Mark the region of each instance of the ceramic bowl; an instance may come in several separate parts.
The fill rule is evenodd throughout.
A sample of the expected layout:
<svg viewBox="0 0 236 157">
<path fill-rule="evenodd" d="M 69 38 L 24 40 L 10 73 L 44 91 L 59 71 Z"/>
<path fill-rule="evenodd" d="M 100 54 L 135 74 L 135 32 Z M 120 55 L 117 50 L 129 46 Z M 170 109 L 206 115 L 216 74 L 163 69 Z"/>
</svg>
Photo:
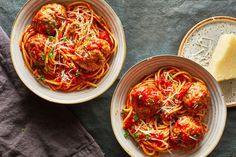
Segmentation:
<svg viewBox="0 0 236 157">
<path fill-rule="evenodd" d="M 131 88 L 139 82 L 145 76 L 151 73 L 157 71 L 161 67 L 170 65 L 175 66 L 188 72 L 192 75 L 197 77 L 203 80 L 206 84 L 210 93 L 211 97 L 211 104 L 209 108 L 209 113 L 206 118 L 206 123 L 208 126 L 208 131 L 205 136 L 203 140 L 197 148 L 193 150 L 188 152 L 184 152 L 180 151 L 176 152 L 173 151 L 171 155 L 173 157 L 177 156 L 188 157 L 202 157 L 206 156 L 215 148 L 221 137 L 225 126 L 226 118 L 226 106 L 225 106 L 221 90 L 219 85 L 210 73 L 201 66 L 193 61 L 188 59 L 176 56 L 153 56 L 155 57 L 148 58 L 138 63 L 129 69 L 124 75 L 118 84 L 113 95 L 111 106 L 111 110 L 110 114 L 111 118 L 112 128 L 117 140 L 123 148 L 130 156 L 137 157 L 141 157 L 145 156 L 142 151 L 138 148 L 130 138 L 124 138 L 124 131 L 122 127 L 122 121 L 121 112 L 126 100 L 127 95 Z M 165 153 L 160 156 L 170 156 L 170 153 Z"/>
<path fill-rule="evenodd" d="M 73 2 L 77 0 L 31 0 L 27 1 L 18 14 L 16 18 L 12 29 L 11 36 L 11 57 L 16 71 L 19 77 L 26 86 L 33 92 L 39 96 L 49 101 L 66 104 L 81 103 L 92 99 L 99 96 L 107 90 L 114 82 L 118 76 L 122 68 L 122 66 L 125 60 L 126 52 L 126 44 L 125 37 L 122 25 L 118 17 L 111 7 L 103 0 L 82 0 L 91 4 L 97 14 L 101 15 L 107 21 L 110 26 L 113 33 L 118 43 L 117 51 L 113 57 L 110 62 L 110 70 L 105 76 L 99 83 L 97 88 L 90 88 L 85 90 L 67 93 L 55 91 L 53 91 L 41 85 L 33 76 L 27 68 L 25 64 L 20 49 L 19 44 L 22 35 L 25 30 L 26 26 L 30 24 L 35 12 L 39 10 L 43 5 L 50 3 L 54 3 L 67 4 Z"/>
</svg>

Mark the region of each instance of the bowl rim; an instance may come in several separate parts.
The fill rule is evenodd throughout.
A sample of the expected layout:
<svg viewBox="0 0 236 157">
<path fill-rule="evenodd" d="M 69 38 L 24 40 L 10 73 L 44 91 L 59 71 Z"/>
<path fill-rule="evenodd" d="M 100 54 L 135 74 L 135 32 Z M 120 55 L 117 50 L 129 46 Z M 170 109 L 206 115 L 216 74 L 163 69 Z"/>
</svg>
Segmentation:
<svg viewBox="0 0 236 157">
<path fill-rule="evenodd" d="M 218 89 L 219 89 L 220 98 L 224 103 L 223 95 L 220 87 L 219 84 L 214 78 L 206 69 L 202 67 L 197 63 L 187 58 L 180 56 L 167 54 L 163 54 L 161 55 L 157 55 L 146 58 L 139 61 L 130 67 L 123 75 L 117 85 L 112 96 L 112 98 L 110 106 L 110 115 L 111 123 L 113 134 L 114 134 L 116 139 L 120 145 L 125 151 L 126 153 L 132 157 L 133 157 L 133 154 L 124 147 L 122 143 L 119 139 L 117 135 L 118 134 L 116 130 L 114 128 L 114 121 L 112 117 L 113 117 L 113 107 L 115 103 L 115 95 L 117 94 L 118 90 L 118 88 L 123 81 L 127 74 L 131 71 L 138 65 L 144 62 L 146 62 L 153 59 L 161 57 L 174 58 L 176 58 L 188 61 L 192 64 L 194 64 L 201 67 L 203 71 L 207 72 L 211 77 L 215 83 Z M 225 104 L 222 105 L 223 111 L 222 110 L 223 116 L 223 124 L 221 128 L 221 130 L 219 130 L 217 141 L 217 142 L 212 145 L 210 145 L 208 150 L 205 152 L 205 156 L 209 155 L 215 148 L 218 144 L 219 143 L 222 136 L 223 135 L 226 124 L 227 112 L 227 108 Z"/>
<path fill-rule="evenodd" d="M 10 54 L 12 62 L 14 69 L 17 74 L 19 78 L 28 89 L 40 97 L 50 102 L 56 103 L 59 104 L 80 104 L 88 101 L 98 97 L 104 93 L 112 86 L 119 76 L 124 65 L 126 58 L 127 53 L 126 38 L 122 23 L 119 17 L 109 4 L 104 0 L 99 0 L 99 1 L 104 4 L 106 8 L 116 16 L 116 20 L 121 29 L 120 32 L 122 35 L 123 45 L 124 49 L 122 49 L 123 53 L 124 53 L 124 57 L 122 58 L 122 62 L 120 67 L 119 67 L 118 71 L 113 79 L 109 79 L 109 82 L 105 83 L 108 84 L 106 87 L 101 89 L 100 92 L 96 92 L 98 93 L 91 96 L 90 96 L 86 99 L 82 100 L 72 101 L 58 100 L 58 99 L 53 97 L 49 97 L 39 92 L 33 87 L 29 86 L 27 82 L 24 78 L 20 73 L 22 73 L 17 69 L 17 65 L 13 58 L 13 35 L 12 31 L 16 26 L 16 22 L 18 18 L 21 13 L 29 3 L 30 2 L 34 0 L 27 0 L 19 10 L 16 16 L 15 17 L 11 30 L 10 39 Z M 113 55 L 113 59 L 115 58 Z M 74 92 L 78 92 L 80 91 L 76 91 Z M 55 91 L 50 90 L 53 92 Z M 81 0 L 83 1 L 85 0 Z"/>
</svg>

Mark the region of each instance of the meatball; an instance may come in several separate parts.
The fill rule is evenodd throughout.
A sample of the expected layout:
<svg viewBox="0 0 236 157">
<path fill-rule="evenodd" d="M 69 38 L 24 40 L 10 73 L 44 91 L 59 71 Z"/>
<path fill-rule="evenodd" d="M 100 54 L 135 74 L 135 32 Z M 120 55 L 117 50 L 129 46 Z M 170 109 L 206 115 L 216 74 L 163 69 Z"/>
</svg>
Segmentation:
<svg viewBox="0 0 236 157">
<path fill-rule="evenodd" d="M 139 118 L 140 118 L 147 121 L 151 119 L 151 117 L 153 117 L 160 108 L 160 101 L 161 93 L 155 86 L 151 86 L 147 85 L 148 86 L 143 86 L 133 89 L 133 91 L 131 95 L 132 96 L 132 100 L 134 111 L 138 114 Z"/>
<path fill-rule="evenodd" d="M 96 49 L 92 50 L 78 49 L 76 52 L 79 57 L 76 62 L 77 62 L 78 65 L 82 68 L 88 71 L 88 72 L 92 72 L 97 70 L 102 67 L 103 67 L 106 62 L 106 60 L 104 56 L 102 55 L 101 51 L 100 51 Z"/>
<path fill-rule="evenodd" d="M 184 149 L 191 149 L 195 147 L 203 138 L 204 134 L 206 133 L 206 129 L 200 121 L 190 116 L 183 116 L 179 118 L 173 126 L 171 131 L 171 135 L 170 137 L 173 147 Z"/>
<path fill-rule="evenodd" d="M 36 14 L 33 18 L 33 25 L 36 31 L 37 31 L 40 33 L 48 34 L 49 35 L 53 35 L 56 33 L 56 29 L 58 29 L 61 25 L 64 19 L 65 21 L 66 17 L 66 11 L 65 7 L 59 4 L 54 3 L 52 4 L 48 4 L 43 6 Z"/>
<path fill-rule="evenodd" d="M 109 43 L 105 40 L 101 39 L 96 39 L 98 40 L 91 41 L 87 41 L 83 44 L 86 48 L 88 50 L 93 50 L 95 49 L 100 50 L 104 57 L 107 58 L 111 53 L 111 48 Z"/>
<path fill-rule="evenodd" d="M 108 57 L 111 53 L 111 51 L 112 47 L 111 49 L 112 42 L 110 38 L 108 33 L 105 31 L 99 31 L 99 36 L 97 36 L 101 39 L 99 40 L 102 45 L 102 51 L 105 57 Z"/>
<path fill-rule="evenodd" d="M 25 46 L 26 50 L 30 56 L 33 60 L 35 64 L 37 64 L 41 66 L 44 65 L 44 53 L 45 43 L 47 39 L 46 35 L 40 34 L 39 33 L 35 35 L 30 37 L 26 43 L 27 44 Z"/>
<path fill-rule="evenodd" d="M 210 96 L 206 86 L 203 83 L 199 82 L 194 82 L 188 90 L 184 97 L 183 96 L 183 101 L 186 108 L 190 111 L 194 113 L 199 113 L 205 110 L 207 110 L 209 104 L 210 98 Z"/>
<path fill-rule="evenodd" d="M 106 58 L 111 55 L 111 49 L 110 45 L 106 40 L 100 39 L 99 41 L 101 44 L 101 51 Z"/>
</svg>

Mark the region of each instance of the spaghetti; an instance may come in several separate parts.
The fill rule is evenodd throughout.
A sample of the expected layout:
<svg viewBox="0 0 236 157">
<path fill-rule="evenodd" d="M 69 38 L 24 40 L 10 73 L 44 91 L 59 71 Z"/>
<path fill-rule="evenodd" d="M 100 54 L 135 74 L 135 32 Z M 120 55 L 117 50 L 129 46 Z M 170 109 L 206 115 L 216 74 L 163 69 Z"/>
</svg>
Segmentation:
<svg viewBox="0 0 236 157">
<path fill-rule="evenodd" d="M 187 72 L 173 66 L 161 67 L 158 71 L 147 76 L 139 83 L 133 87 L 127 96 L 127 101 L 122 111 L 123 123 L 123 127 L 125 130 L 125 136 L 131 136 L 138 144 L 141 149 L 146 155 L 153 156 L 159 156 L 161 152 L 170 152 L 175 149 L 188 150 L 196 147 L 202 140 L 207 130 L 207 126 L 203 121 L 208 112 L 208 107 L 210 103 L 210 97 L 206 86 L 202 80 L 192 76 Z"/>
<path fill-rule="evenodd" d="M 34 16 L 31 24 L 26 29 L 21 39 L 20 46 L 24 60 L 26 65 L 33 75 L 42 83 L 48 86 L 53 90 L 58 90 L 66 92 L 81 90 L 92 87 L 96 87 L 98 82 L 102 79 L 109 69 L 109 61 L 116 51 L 117 44 L 114 36 L 105 20 L 94 12 L 93 8 L 87 2 L 77 2 L 64 6 L 56 3 L 44 5 Z"/>
</svg>

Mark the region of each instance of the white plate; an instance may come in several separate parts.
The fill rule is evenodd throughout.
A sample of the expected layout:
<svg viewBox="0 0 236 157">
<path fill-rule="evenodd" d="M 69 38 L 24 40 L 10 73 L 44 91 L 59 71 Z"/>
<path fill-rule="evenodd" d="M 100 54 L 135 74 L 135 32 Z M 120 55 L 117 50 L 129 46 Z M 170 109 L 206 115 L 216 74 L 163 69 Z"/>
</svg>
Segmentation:
<svg viewBox="0 0 236 157">
<path fill-rule="evenodd" d="M 208 65 L 215 47 L 219 38 L 222 34 L 227 34 L 231 33 L 236 34 L 236 18 L 225 16 L 215 16 L 217 17 L 212 17 L 204 20 L 200 22 L 190 29 L 187 33 L 183 39 L 179 48 L 178 55 L 181 56 L 188 58 L 198 63 L 204 67 L 206 69 Z M 236 105 L 236 79 L 231 79 L 233 80 L 229 80 L 220 82 L 220 85 L 222 89 L 225 101 L 227 106 L 232 106 Z"/>
<path fill-rule="evenodd" d="M 95 11 L 105 19 L 111 27 L 113 33 L 118 43 L 117 50 L 110 63 L 110 70 L 105 76 L 99 83 L 97 88 L 91 88 L 84 90 L 75 92 L 67 93 L 57 91 L 53 91 L 43 86 L 35 79 L 26 66 L 23 59 L 22 54 L 20 50 L 19 43 L 22 35 L 25 30 L 26 26 L 30 24 L 33 16 L 36 11 L 43 5 L 54 2 L 63 4 L 67 3 L 68 4 L 77 0 L 30 0 L 25 4 L 18 14 L 16 18 L 12 29 L 11 36 L 11 55 L 14 67 L 18 75 L 24 84 L 32 91 L 39 96 L 45 99 L 53 102 L 66 104 L 81 103 L 92 99 L 100 95 L 106 91 L 114 82 L 118 76 L 122 68 L 126 55 L 126 44 L 125 37 L 122 25 L 117 15 L 107 3 L 103 0 L 84 0 L 92 5 Z"/>
<path fill-rule="evenodd" d="M 116 88 L 112 98 L 110 114 L 111 118 L 112 126 L 113 131 L 118 141 L 123 148 L 130 156 L 137 157 L 143 157 L 144 155 L 142 151 L 138 149 L 131 139 L 126 139 L 124 136 L 124 131 L 122 127 L 122 121 L 121 112 L 126 100 L 127 95 L 130 89 L 135 85 L 145 76 L 153 72 L 157 71 L 160 67 L 169 65 L 173 65 L 189 72 L 193 75 L 203 80 L 206 84 L 210 93 L 211 97 L 211 104 L 209 108 L 209 113 L 206 122 L 208 126 L 208 131 L 203 140 L 200 144 L 200 146 L 190 152 L 173 152 L 172 157 L 182 156 L 183 157 L 203 157 L 208 155 L 215 147 L 219 141 L 222 135 L 225 126 L 226 118 L 226 109 L 219 84 L 216 81 L 210 74 L 208 71 L 198 64 L 188 59 L 182 57 L 174 56 L 169 56 L 157 56 L 146 59 L 138 63 L 129 69 L 122 78 Z M 167 152 L 166 154 L 162 154 L 162 156 L 171 156 Z"/>
</svg>

